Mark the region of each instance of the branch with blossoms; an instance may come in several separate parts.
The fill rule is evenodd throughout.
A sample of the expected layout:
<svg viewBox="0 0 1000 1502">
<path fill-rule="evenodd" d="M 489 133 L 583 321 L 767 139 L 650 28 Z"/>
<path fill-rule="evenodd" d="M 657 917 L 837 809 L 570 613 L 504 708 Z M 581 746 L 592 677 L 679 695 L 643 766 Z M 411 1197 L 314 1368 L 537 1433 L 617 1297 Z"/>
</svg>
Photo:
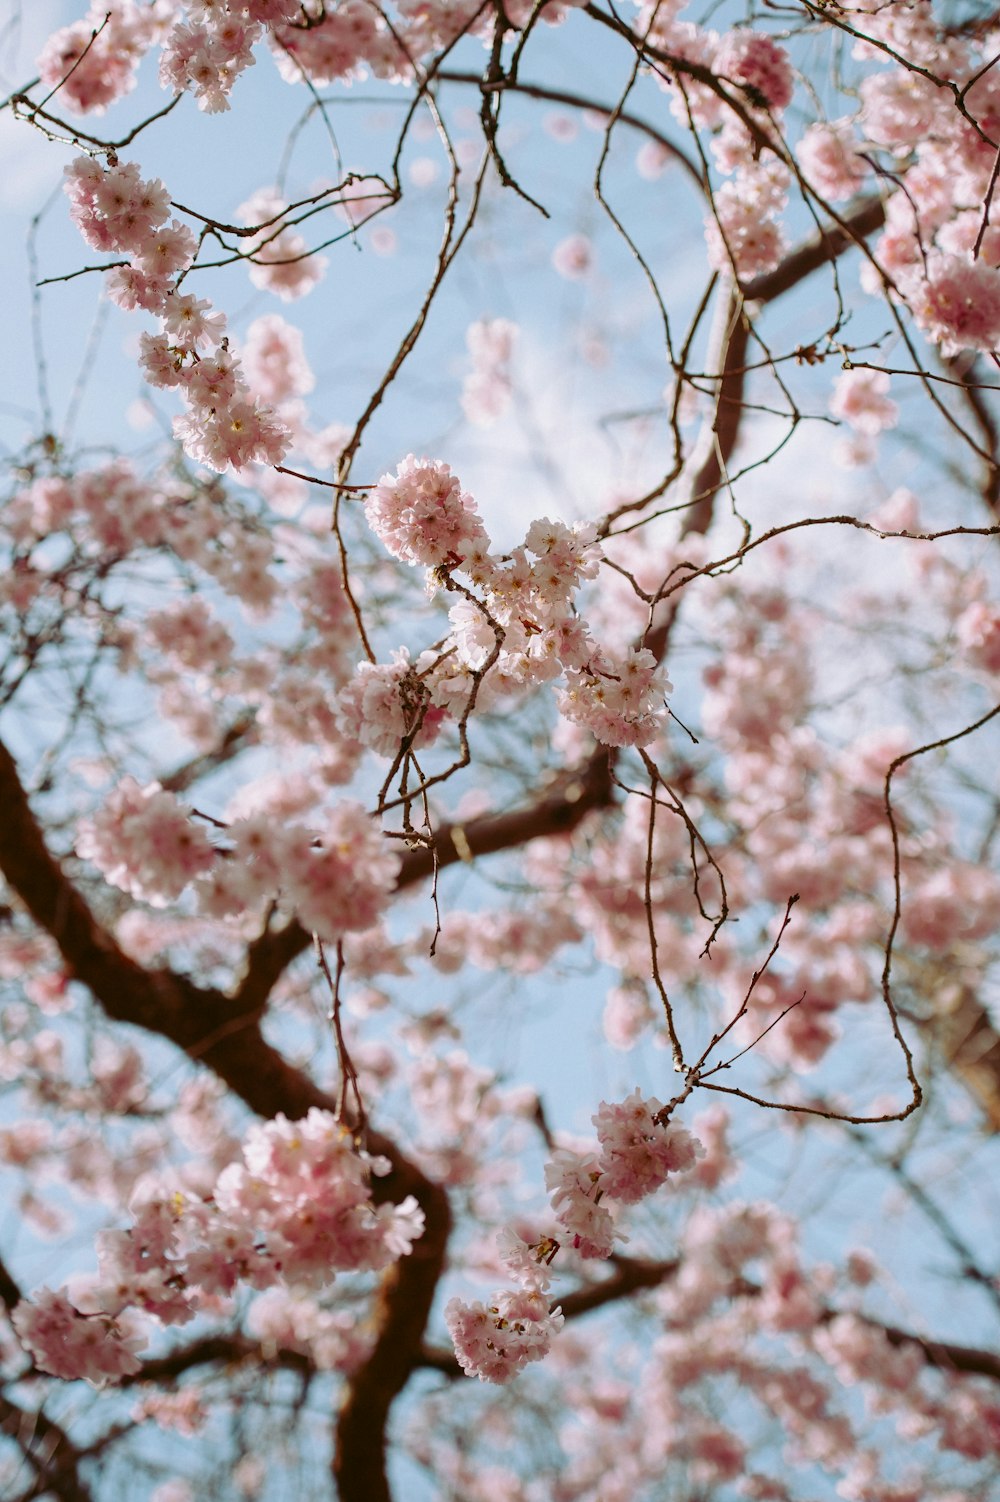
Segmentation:
<svg viewBox="0 0 1000 1502">
<path fill-rule="evenodd" d="M 931 798 L 926 833 L 899 813 L 892 780 L 917 756 L 987 725 L 940 738 L 890 734 L 822 756 L 810 737 L 833 694 L 808 676 L 810 615 L 788 621 L 796 536 L 905 538 L 969 694 L 1000 673 L 1000 620 L 985 577 L 951 568 L 944 540 L 988 536 L 996 527 L 921 525 L 913 499 L 895 496 L 876 517 L 806 516 L 755 528 L 742 490 L 808 420 L 840 423 L 859 452 L 898 421 L 887 362 L 875 363 L 886 336 L 853 346 L 838 259 L 852 247 L 906 354 L 892 366 L 984 467 L 989 502 L 997 444 L 976 382 L 959 422 L 919 340 L 951 359 L 991 354 L 1000 334 L 1000 250 L 988 211 L 996 180 L 994 80 L 976 36 L 940 33 L 927 6 L 862 6 L 848 34 L 894 67 L 860 80 L 861 116 L 797 127 L 793 51 L 749 24 L 715 34 L 656 4 L 627 21 L 594 5 L 577 7 L 629 65 L 616 105 L 602 107 L 595 191 L 650 298 L 673 388 L 659 412 L 668 440 L 653 481 L 627 482 L 589 523 L 537 518 L 502 549 L 446 459 L 394 449 L 377 484 L 350 482 L 439 311 L 490 194 L 539 206 L 543 195 L 501 131 L 517 100 L 581 96 L 520 82 L 521 60 L 553 6 L 301 6 L 294 0 L 142 8 L 123 0 L 56 34 L 39 60 L 41 102 L 15 101 L 22 121 L 84 149 L 65 175 L 71 212 L 117 306 L 156 321 L 140 340 L 146 385 L 180 402 L 171 472 L 144 482 L 124 463 L 76 473 L 55 442 L 24 476 L 9 510 L 10 582 L 0 601 L 16 631 L 8 700 L 14 711 L 81 644 L 157 692 L 156 710 L 202 748 L 156 784 L 117 762 L 127 711 L 94 721 L 106 788 L 81 810 L 47 794 L 90 705 L 116 698 L 98 671 L 65 669 L 75 706 L 30 799 L 13 756 L 0 747 L 0 852 L 18 935 L 36 923 L 31 980 L 42 1011 L 78 980 L 108 1016 L 169 1040 L 264 1118 L 203 1163 L 201 1181 L 135 1197 L 132 1229 L 104 1232 L 92 1284 L 18 1301 L 13 1322 L 37 1369 L 62 1378 L 139 1378 L 143 1342 L 247 1289 L 261 1340 L 341 1375 L 335 1480 L 344 1501 L 387 1499 L 385 1440 L 392 1404 L 427 1356 L 426 1325 L 450 1253 L 452 1200 L 487 1220 L 496 1186 L 473 1170 L 518 1144 L 486 1135 L 501 1092 L 466 1060 L 432 1051 L 458 1025 L 446 1004 L 406 1018 L 412 1071 L 345 1031 L 346 986 L 468 956 L 520 974 L 589 934 L 593 954 L 621 975 L 604 1027 L 626 1045 L 655 1024 L 650 989 L 662 1000 L 682 1092 L 665 1104 L 640 1090 L 598 1107 L 595 1147 L 553 1135 L 544 1172 L 554 1225 L 506 1232 L 500 1260 L 513 1285 L 482 1301 L 451 1298 L 445 1314 L 463 1371 L 501 1385 L 545 1355 L 567 1316 L 634 1292 L 638 1271 L 549 1303 L 553 1273 L 614 1256 L 629 1209 L 726 1176 L 718 1117 L 688 1131 L 670 1118 L 699 1087 L 838 1122 L 902 1120 L 919 1102 L 917 1071 L 889 985 L 896 941 L 983 969 L 1000 893 L 983 862 L 959 862 Z M 728 1205 L 693 1210 L 649 1289 L 666 1321 L 635 1403 L 624 1490 L 637 1497 L 664 1472 L 652 1437 L 674 1432 L 693 1489 L 725 1484 L 748 1470 L 736 1437 L 687 1405 L 687 1385 L 728 1371 L 765 1400 L 814 1462 L 851 1454 L 848 1499 L 879 1497 L 849 1417 L 835 1412 L 826 1382 L 882 1384 L 893 1412 L 975 1464 L 993 1410 L 978 1388 L 922 1385 L 923 1367 L 979 1359 L 954 1343 L 909 1343 L 809 1282 L 787 1221 L 769 1207 Z M 291 301 L 312 291 L 324 269 L 319 253 L 401 201 L 401 154 L 419 110 L 437 133 L 448 166 L 438 247 L 403 331 L 345 428 L 315 429 L 304 404 L 313 383 L 300 334 L 273 314 L 255 321 L 242 344 L 194 279 L 242 261 L 255 288 Z M 296 198 L 280 178 L 227 219 L 187 207 L 116 147 L 54 114 L 104 110 L 130 90 L 143 54 L 158 48 L 161 84 L 211 115 L 228 109 L 262 45 L 326 127 L 338 181 Z M 710 274 L 683 327 L 609 181 L 621 127 L 637 130 L 697 182 Z M 912 1097 L 862 1118 L 833 1096 L 802 1096 L 794 1078 L 833 1047 L 838 1007 L 867 999 L 887 921 L 881 991 Z M 366 73 L 409 90 L 390 171 L 345 172 L 325 91 Z M 490 422 L 515 399 L 513 322 L 484 318 L 469 329 L 461 409 L 470 423 Z M 438 894 L 438 872 L 519 851 L 533 912 L 454 913 Z M 445 803 L 522 709 L 542 728 L 511 753 L 519 806 Z M 706 921 L 720 999 L 688 1071 L 666 981 L 701 982 L 691 941 Z M 684 755 L 669 743 L 668 662 L 681 630 L 705 657 L 705 706 Z M 458 43 L 482 41 L 480 165 L 465 171 L 443 105 L 470 75 L 442 66 Z M 764 311 L 821 266 L 829 272 L 833 304 L 822 328 L 771 337 Z M 318 999 L 325 977 L 333 1002 L 309 1070 L 293 1066 L 263 1032 Z M 736 908 L 754 924 L 795 891 L 806 915 L 745 981 L 755 941 L 722 926 Z M 372 1329 L 350 1341 L 321 1300 L 331 1272 L 360 1274 Z M 399 893 L 431 880 L 434 930 L 400 938 L 389 916 Z M 203 780 L 251 748 L 281 770 L 225 796 Z M 690 153 L 632 109 L 647 74 L 692 142 Z M 332 542 L 288 521 L 309 484 L 333 491 Z M 725 1086 L 715 1076 L 749 1054 L 778 1061 L 774 1091 Z M 811 412 L 791 373 L 834 361 L 841 373 L 822 413 Z M 424 648 L 394 632 L 417 578 L 432 595 Z M 746 1333 L 788 1341 L 819 1379 L 742 1350 Z M 109 1113 L 128 1115 L 140 1086 L 101 1060 Z M 783 223 L 794 189 L 817 230 L 789 253 Z M 553 252 L 558 276 L 586 277 L 591 250 L 578 239 Z M 584 1456 L 559 1481 L 572 1498 L 601 1490 Z M 413 1120 L 383 1135 L 397 1082 L 409 1091 Z M 56 1083 L 42 1040 L 20 1080 Z M 857 1256 L 837 1293 L 849 1301 L 874 1271 Z M 700 886 L 706 862 L 721 889 L 718 922 Z M 740 1048 L 721 1065 L 709 1055 L 738 1026 Z M 178 596 L 158 611 L 139 597 L 169 583 Z M 686 436 L 690 398 L 707 408 L 697 439 Z M 440 1469 L 456 1496 L 478 1496 L 465 1475 Z M 312 941 L 321 975 L 290 969 Z M 759 558 L 775 560 L 766 587 L 748 582 Z M 564 1330 L 549 1367 L 574 1358 Z M 787 1493 L 753 1473 L 757 1497 Z M 357 774 L 369 797 L 339 797 Z M 273 633 L 245 646 L 269 611 Z M 42 1160 L 28 1139 L 4 1150 Z M 757 417 L 765 453 L 747 453 Z M 166 117 L 148 114 L 125 143 Z"/>
</svg>

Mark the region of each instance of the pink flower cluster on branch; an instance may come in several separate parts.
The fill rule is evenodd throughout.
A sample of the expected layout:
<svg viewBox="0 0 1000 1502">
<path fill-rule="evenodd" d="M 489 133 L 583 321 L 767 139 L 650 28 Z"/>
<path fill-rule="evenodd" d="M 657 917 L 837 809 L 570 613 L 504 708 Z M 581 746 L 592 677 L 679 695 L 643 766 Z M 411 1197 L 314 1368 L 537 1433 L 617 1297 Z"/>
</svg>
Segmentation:
<svg viewBox="0 0 1000 1502">
<path fill-rule="evenodd" d="M 78 157 L 65 172 L 72 217 L 88 243 L 101 250 L 129 255 L 128 266 L 108 272 L 108 294 L 125 309 L 143 308 L 162 320 L 162 333 L 142 336 L 141 365 L 147 380 L 155 386 L 179 389 L 188 411 L 175 421 L 175 431 L 189 454 L 217 471 L 242 468 L 252 462 L 279 463 L 289 448 L 289 433 L 270 408 L 252 396 L 238 361 L 228 351 L 224 315 L 212 312 L 210 303 L 179 291 L 179 278 L 192 264 L 197 246 L 194 235 L 176 220 L 166 225 L 170 197 L 160 180 L 143 181 L 134 165 L 113 163 L 105 170 L 93 157 Z"/>
<path fill-rule="evenodd" d="M 391 553 L 403 561 L 428 567 L 430 586 L 457 590 L 451 574 L 465 575 L 471 587 L 459 586 L 460 600 L 449 612 L 453 636 L 438 659 L 449 676 L 452 656 L 466 673 L 483 674 L 480 706 L 500 696 L 564 675 L 567 687 L 557 697 L 558 708 L 568 721 L 589 730 L 600 743 L 613 746 L 646 745 L 659 733 L 665 720 L 664 696 L 672 687 L 650 652 L 633 649 L 619 656 L 601 650 L 576 609 L 575 596 L 582 583 L 597 576 L 602 555 L 592 524 L 565 525 L 544 517 L 531 525 L 521 546 L 505 557 L 494 554 L 473 498 L 464 492 L 446 464 L 409 456 L 373 489 L 366 504 L 367 521 Z"/>
<path fill-rule="evenodd" d="M 253 815 L 234 820 L 226 827 L 223 849 L 216 845 L 175 796 L 155 785 L 143 788 L 127 777 L 92 818 L 80 822 L 77 853 L 94 864 L 111 884 L 155 906 L 166 906 L 195 882 L 196 895 L 207 914 L 219 917 L 281 897 L 308 930 L 333 943 L 347 932 L 370 928 L 383 910 L 393 890 L 399 867 L 399 856 L 386 846 L 381 834 L 360 805 L 346 800 L 319 814 L 310 826 Z"/>
<path fill-rule="evenodd" d="M 301 1122 L 283 1118 L 251 1128 L 243 1144 L 242 1161 L 224 1168 L 209 1199 L 179 1192 L 164 1198 L 148 1198 L 136 1206 L 131 1230 L 106 1232 L 99 1237 L 99 1273 L 89 1280 L 79 1280 L 73 1296 L 43 1290 L 35 1300 L 20 1303 L 12 1315 L 16 1330 L 39 1369 L 63 1378 L 102 1382 L 140 1370 L 135 1353 L 149 1342 L 149 1317 L 164 1325 L 184 1324 L 232 1294 L 241 1282 L 254 1289 L 321 1290 L 340 1272 L 378 1272 L 409 1253 L 423 1229 L 423 1215 L 412 1196 L 397 1204 L 374 1205 L 369 1179 L 389 1172 L 389 1162 L 359 1149 L 345 1127 L 329 1112 L 312 1109 Z"/>
<path fill-rule="evenodd" d="M 665 1107 L 655 1098 L 644 1099 L 638 1088 L 620 1104 L 602 1103 L 595 1117 L 600 1153 L 586 1157 L 566 1149 L 557 1150 L 545 1169 L 545 1180 L 563 1239 L 584 1259 L 611 1257 L 615 1239 L 622 1239 L 609 1206 L 632 1205 L 656 1192 L 672 1173 L 688 1173 L 705 1154 L 702 1145 L 685 1129 L 659 1118 Z M 506 1383 L 529 1362 L 543 1358 L 564 1321 L 559 1307 L 549 1310 L 545 1297 L 550 1281 L 550 1267 L 563 1242 L 550 1234 L 529 1245 L 508 1228 L 500 1236 L 502 1259 L 522 1287 L 519 1291 L 494 1293 L 488 1305 L 451 1300 L 444 1313 L 459 1362 L 466 1374 L 493 1383 Z"/>
</svg>

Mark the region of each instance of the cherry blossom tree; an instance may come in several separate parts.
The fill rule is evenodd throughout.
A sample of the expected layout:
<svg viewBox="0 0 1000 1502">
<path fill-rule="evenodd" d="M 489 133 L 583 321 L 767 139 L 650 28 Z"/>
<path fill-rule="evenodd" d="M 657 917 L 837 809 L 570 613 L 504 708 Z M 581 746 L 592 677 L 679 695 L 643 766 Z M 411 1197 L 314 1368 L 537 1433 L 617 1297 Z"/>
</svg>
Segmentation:
<svg viewBox="0 0 1000 1502">
<path fill-rule="evenodd" d="M 3 510 L 0 695 L 0 1156 L 9 1205 L 0 1234 L 0 1474 L 10 1499 L 338 1498 L 515 1502 L 824 1502 L 987 1502 L 1000 1478 L 997 1225 L 1000 674 L 1000 381 L 1000 10 L 968 0 L 791 0 L 747 7 L 567 0 L 83 0 L 63 6 L 3 99 L 6 138 L 39 169 L 25 245 L 29 294 L 12 323 Z M 39 21 L 13 5 L 7 50 Z"/>
</svg>

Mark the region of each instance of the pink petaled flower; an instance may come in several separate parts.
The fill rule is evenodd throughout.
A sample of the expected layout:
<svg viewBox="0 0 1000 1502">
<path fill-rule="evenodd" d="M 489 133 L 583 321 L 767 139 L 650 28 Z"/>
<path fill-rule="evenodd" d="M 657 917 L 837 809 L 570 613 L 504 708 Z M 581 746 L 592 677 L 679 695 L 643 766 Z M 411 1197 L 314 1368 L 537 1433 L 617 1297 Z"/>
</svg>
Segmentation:
<svg viewBox="0 0 1000 1502">
<path fill-rule="evenodd" d="M 303 75 L 322 87 L 336 80 L 362 76 L 362 62 L 378 51 L 377 44 L 380 38 L 377 14 L 359 0 L 342 0 L 336 7 L 327 8 L 322 20 L 310 26 L 277 31 L 272 44 L 279 73 L 288 83 L 299 84 Z"/>
<path fill-rule="evenodd" d="M 549 1263 L 559 1245 L 550 1237 L 541 1237 L 538 1242 L 529 1244 L 510 1226 L 505 1226 L 496 1236 L 501 1258 L 517 1282 L 528 1289 L 544 1292 L 548 1289 L 551 1281 Z"/>
<path fill-rule="evenodd" d="M 360 1325 L 354 1313 L 348 1309 L 329 1310 L 297 1289 L 294 1294 L 282 1287 L 275 1287 L 265 1292 L 252 1303 L 247 1320 L 248 1331 L 266 1347 L 300 1351 L 310 1356 L 319 1370 L 352 1372 L 369 1352 L 372 1334 Z"/>
<path fill-rule="evenodd" d="M 724 185 L 715 196 L 716 214 L 705 220 L 706 243 L 710 265 L 717 271 L 734 271 L 742 279 L 762 275 L 774 269 L 780 261 L 785 247 L 784 237 L 780 226 L 764 212 L 754 198 L 741 193 L 742 183 L 738 180 Z"/>
<path fill-rule="evenodd" d="M 417 458 L 411 454 L 403 460 L 395 474 L 384 475 L 366 501 L 366 514 L 369 524 L 391 554 L 405 562 L 443 568 L 458 568 L 476 543 L 489 541 L 471 496 L 462 492 L 459 482 L 446 463 Z"/>
<path fill-rule="evenodd" d="M 90 9 L 86 18 L 61 29 L 50 36 L 38 58 L 37 67 L 46 91 L 58 89 L 58 102 L 73 112 L 102 114 L 109 106 L 134 88 L 136 68 L 156 35 L 156 20 L 150 8 L 141 8 L 128 0 L 99 0 Z"/>
<path fill-rule="evenodd" d="M 209 672 L 227 665 L 232 656 L 234 644 L 229 633 L 202 598 L 195 597 L 174 604 L 164 610 L 150 613 L 146 621 L 146 629 L 151 639 L 162 652 L 189 669 Z"/>
<path fill-rule="evenodd" d="M 198 299 L 188 294 L 173 293 L 168 299 L 163 316 L 164 328 L 172 344 L 184 350 L 196 350 L 220 344 L 225 332 L 225 318 L 223 314 L 210 313 L 211 303 L 205 299 Z"/>
<path fill-rule="evenodd" d="M 986 866 L 955 860 L 949 866 L 930 875 L 907 894 L 903 907 L 902 923 L 907 936 L 914 942 L 932 949 L 945 950 L 956 941 L 984 939 L 994 933 L 1000 925 L 1000 878 Z"/>
<path fill-rule="evenodd" d="M 563 1326 L 563 1317 L 559 1307 L 550 1311 L 546 1300 L 540 1292 L 528 1290 L 504 1291 L 494 1293 L 488 1307 L 480 1303 L 466 1304 L 455 1297 L 445 1308 L 445 1320 L 454 1344 L 457 1360 L 467 1375 L 498 1384 L 509 1382 L 527 1363 L 542 1359 L 550 1349 L 552 1337 Z"/>
<path fill-rule="evenodd" d="M 197 251 L 197 239 L 189 228 L 176 220 L 172 220 L 169 225 L 163 225 L 155 231 L 144 245 L 138 256 L 141 269 L 150 275 L 160 277 L 173 277 L 190 266 Z"/>
<path fill-rule="evenodd" d="M 595 1159 L 585 1159 L 566 1149 L 557 1149 L 545 1167 L 545 1183 L 559 1222 L 573 1246 L 585 1258 L 605 1259 L 611 1255 L 615 1241 L 628 1239 L 616 1232 L 610 1212 L 598 1202 L 600 1171 Z"/>
<path fill-rule="evenodd" d="M 161 54 L 160 83 L 177 94 L 190 89 L 203 111 L 213 113 L 229 110 L 228 97 L 237 76 L 253 63 L 252 46 L 261 34 L 260 23 L 246 20 L 234 15 L 226 5 L 224 13 L 205 18 L 206 24 L 174 25 Z"/>
<path fill-rule="evenodd" d="M 184 353 L 171 346 L 164 334 L 152 335 L 145 333 L 140 336 L 140 346 L 139 365 L 150 385 L 169 388 L 183 384 L 185 379 L 184 364 Z"/>
<path fill-rule="evenodd" d="M 874 437 L 883 430 L 893 428 L 898 420 L 898 406 L 888 398 L 890 378 L 887 372 L 862 368 L 845 370 L 838 378 L 830 402 L 830 410 L 833 415 L 843 419 L 864 436 Z"/>
<path fill-rule="evenodd" d="M 220 348 L 212 357 L 202 357 L 177 369 L 178 383 L 183 385 L 185 396 L 192 408 L 219 409 L 229 408 L 235 400 L 238 388 L 245 394 L 246 390 L 240 378 L 240 366 L 227 351 Z M 175 363 L 184 359 L 185 352 L 177 351 L 173 356 Z"/>
<path fill-rule="evenodd" d="M 849 199 L 858 189 L 870 169 L 860 153 L 860 146 L 854 136 L 850 120 L 846 118 L 828 123 L 818 122 L 808 127 L 797 147 L 796 154 L 802 173 L 811 187 L 823 197 L 833 202 Z"/>
<path fill-rule="evenodd" d="M 604 1036 L 612 1047 L 625 1051 L 633 1047 L 645 1029 L 655 1018 L 647 996 L 645 988 L 641 983 L 632 982 L 621 986 L 611 988 L 608 992 L 602 1021 Z"/>
<path fill-rule="evenodd" d="M 424 1216 L 412 1195 L 399 1204 L 372 1205 L 370 1176 L 387 1172 L 389 1163 L 356 1149 L 349 1133 L 332 1113 L 313 1108 L 303 1120 L 293 1122 L 282 1116 L 250 1129 L 244 1147 L 244 1163 L 227 1166 L 216 1183 L 214 1201 L 221 1215 L 220 1227 L 230 1226 L 249 1242 L 251 1232 L 263 1239 L 264 1254 L 284 1282 L 316 1288 L 331 1281 L 336 1271 L 378 1270 L 410 1252 L 413 1243 L 423 1232 Z"/>
<path fill-rule="evenodd" d="M 231 468 L 239 470 L 252 463 L 276 464 L 281 462 L 291 444 L 288 429 L 268 407 L 249 399 L 247 388 L 239 383 L 228 405 L 221 404 L 206 413 L 203 408 L 193 407 L 184 415 L 174 420 L 174 432 L 190 455 L 219 473 Z"/>
<path fill-rule="evenodd" d="M 662 1106 L 655 1098 L 644 1100 L 638 1089 L 619 1104 L 601 1103 L 598 1113 L 593 1118 L 602 1150 L 598 1165 L 600 1173 L 599 1185 L 602 1193 L 622 1203 L 635 1203 L 653 1193 L 672 1172 L 687 1172 L 705 1154 L 701 1144 L 684 1129 L 670 1123 L 659 1124 L 653 1119 Z"/>
<path fill-rule="evenodd" d="M 544 518 L 530 524 L 523 547 L 542 561 L 532 568 L 532 585 L 546 598 L 544 603 L 565 606 L 569 592 L 583 580 L 597 578 L 603 553 L 596 539 L 597 526 L 592 523 L 577 523 L 570 527 L 560 522 Z"/>
<path fill-rule="evenodd" d="M 777 110 L 783 109 L 790 103 L 793 92 L 793 79 L 787 53 L 764 34 L 741 28 L 724 36 L 712 61 L 713 70 L 725 80 L 738 84 L 747 94 L 752 105 Z"/>
<path fill-rule="evenodd" d="M 272 189 L 264 188 L 254 193 L 251 198 L 238 209 L 237 214 L 247 225 L 260 226 L 259 231 L 245 243 L 253 256 L 248 269 L 253 286 L 272 292 L 284 301 L 295 300 L 307 294 L 322 278 L 328 263 L 325 257 L 309 251 L 304 237 L 291 227 L 282 226 L 282 219 L 288 208 L 287 202 Z"/>
<path fill-rule="evenodd" d="M 243 7 L 251 19 L 268 26 L 275 26 L 284 21 L 290 21 L 300 12 L 301 0 L 244 0 Z"/>
<path fill-rule="evenodd" d="M 577 234 L 564 239 L 556 246 L 551 257 L 553 267 L 560 276 L 570 280 L 580 280 L 586 277 L 591 268 L 593 258 L 591 242 L 585 235 Z"/>
<path fill-rule="evenodd" d="M 40 1370 L 67 1380 L 83 1379 L 96 1386 L 122 1376 L 135 1374 L 142 1366 L 135 1353 L 146 1345 L 146 1340 L 137 1334 L 134 1323 L 104 1315 L 85 1316 L 76 1309 L 64 1292 L 55 1293 L 42 1287 L 33 1301 L 23 1300 L 13 1310 L 11 1320 L 20 1339 Z"/>
<path fill-rule="evenodd" d="M 1000 344 L 1000 271 L 979 261 L 973 262 L 960 257 L 936 253 L 928 258 L 926 276 L 917 272 L 907 280 L 905 288 L 918 325 L 940 346 L 943 354 L 951 356 L 964 349 L 992 351 Z"/>
<path fill-rule="evenodd" d="M 156 906 L 163 906 L 180 895 L 188 883 L 211 866 L 217 856 L 203 827 L 194 823 L 178 800 L 155 783 L 143 788 L 133 779 L 125 776 L 103 806 L 92 818 L 81 822 L 76 847 L 81 858 L 92 861 L 112 885 Z"/>
<path fill-rule="evenodd" d="M 132 1410 L 132 1416 L 139 1424 L 149 1419 L 164 1430 L 172 1430 L 186 1437 L 193 1437 L 205 1424 L 209 1416 L 209 1409 L 203 1396 L 196 1388 L 187 1388 L 175 1393 L 159 1392 L 149 1392 L 140 1399 Z"/>
<path fill-rule="evenodd" d="M 470 421 L 478 425 L 485 425 L 494 421 L 505 412 L 510 403 L 512 393 L 509 366 L 514 341 L 518 331 L 516 325 L 505 319 L 484 319 L 470 325 L 466 334 L 466 342 L 472 361 L 472 370 L 465 380 L 461 399 L 463 410 Z"/>
<path fill-rule="evenodd" d="M 968 662 L 974 667 L 989 673 L 1000 673 L 1000 607 L 989 605 L 983 602 L 973 602 L 956 621 L 956 632 L 961 649 Z"/>
<path fill-rule="evenodd" d="M 375 664 L 365 661 L 358 664 L 352 679 L 338 694 L 336 704 L 337 725 L 342 734 L 384 756 L 396 756 L 405 737 L 414 737 L 413 745 L 421 747 L 431 744 L 436 737 L 445 713 L 430 703 L 429 691 L 405 652 L 399 652 L 393 664 Z"/>
<path fill-rule="evenodd" d="M 71 215 L 88 244 L 101 251 L 143 252 L 158 226 L 168 217 L 170 201 L 168 192 L 159 180 L 143 180 L 135 163 L 119 163 L 105 170 L 91 158 L 80 157 L 66 168 L 65 190 L 70 200 Z"/>
<path fill-rule="evenodd" d="M 274 406 L 308 393 L 316 383 L 306 358 L 303 333 L 276 314 L 269 314 L 255 320 L 247 331 L 243 352 L 243 364 L 250 387 L 264 400 Z"/>
<path fill-rule="evenodd" d="M 557 696 L 560 713 L 571 721 L 586 727 L 603 745 L 646 745 L 660 732 L 665 716 L 664 696 L 672 686 L 658 669 L 653 655 L 646 649 L 628 651 L 622 658 L 599 658 L 597 664 L 583 671 L 569 670 L 566 675 L 568 688 Z"/>
<path fill-rule="evenodd" d="M 105 288 L 110 299 L 125 311 L 133 311 L 138 308 L 156 314 L 161 314 L 173 285 L 171 278 L 153 275 L 131 266 L 113 268 L 105 274 Z"/>
<path fill-rule="evenodd" d="M 878 72 L 867 77 L 861 82 L 862 118 L 865 133 L 876 143 L 905 153 L 933 133 L 940 114 L 947 110 L 947 104 L 938 98 L 939 91 L 932 79 L 926 79 L 911 71 L 900 68 L 887 72 Z"/>
<path fill-rule="evenodd" d="M 334 943 L 346 933 L 370 928 L 384 909 L 397 881 L 400 860 L 360 805 L 344 801 L 329 812 L 325 827 L 318 835 L 304 829 L 292 829 L 283 856 L 282 876 L 286 894 L 304 927 Z"/>
</svg>

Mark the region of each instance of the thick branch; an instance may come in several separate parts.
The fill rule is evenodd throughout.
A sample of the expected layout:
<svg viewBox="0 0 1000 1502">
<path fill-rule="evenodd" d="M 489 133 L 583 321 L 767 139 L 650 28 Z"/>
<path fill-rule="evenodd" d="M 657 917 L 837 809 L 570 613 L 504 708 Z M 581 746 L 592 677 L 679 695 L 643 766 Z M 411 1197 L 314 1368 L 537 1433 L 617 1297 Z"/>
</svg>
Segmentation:
<svg viewBox="0 0 1000 1502">
<path fill-rule="evenodd" d="M 616 1258 L 614 1275 L 599 1282 L 585 1285 L 557 1300 L 566 1320 L 576 1319 L 658 1286 L 674 1278 L 682 1266 L 678 1259 L 661 1262 Z M 861 1315 L 863 1322 L 881 1333 L 894 1346 L 913 1344 L 920 1348 L 928 1365 L 944 1371 L 985 1377 L 1000 1383 L 1000 1355 L 992 1351 L 934 1339 Z M 441 1348 L 426 1348 L 421 1363 L 450 1377 L 460 1377 L 461 1370 L 453 1354 Z M 756 1298 L 765 1291 L 758 1285 L 741 1280 L 732 1292 L 742 1298 Z M 828 1325 L 844 1312 L 827 1307 L 819 1312 L 817 1324 Z"/>
<path fill-rule="evenodd" d="M 592 810 L 609 807 L 614 798 L 607 751 L 599 751 L 584 768 L 559 775 L 534 804 L 507 812 L 484 815 L 463 823 L 444 823 L 434 832 L 434 848 L 423 846 L 404 852 L 396 889 L 401 891 L 454 864 L 521 846 L 534 839 L 571 833 Z M 265 929 L 249 947 L 244 977 L 236 996 L 241 1011 L 262 1011 L 271 990 L 286 967 L 311 944 L 311 935 L 294 919 L 277 929 Z"/>
<path fill-rule="evenodd" d="M 881 197 L 863 198 L 838 224 L 822 227 L 792 252 L 772 271 L 754 278 L 742 286 L 745 299 L 768 304 L 823 266 L 831 264 L 853 247 L 858 246 L 885 223 L 885 208 Z"/>
<path fill-rule="evenodd" d="M 981 385 L 981 372 L 978 356 L 965 354 L 946 363 L 961 382 L 964 396 L 981 435 L 983 460 L 981 470 L 980 492 L 987 510 L 994 519 L 1000 512 L 1000 435 L 995 409 L 991 406 Z"/>
<path fill-rule="evenodd" d="M 0 1259 L 0 1299 L 8 1311 L 12 1310 L 20 1301 L 23 1296 L 19 1287 L 4 1262 Z"/>
<path fill-rule="evenodd" d="M 37 1482 L 27 1496 L 50 1495 L 60 1502 L 93 1502 L 93 1494 L 79 1475 L 79 1454 L 62 1428 L 42 1412 L 26 1410 L 0 1394 L 0 1429 L 18 1444 L 25 1458 L 36 1474 Z"/>
</svg>

